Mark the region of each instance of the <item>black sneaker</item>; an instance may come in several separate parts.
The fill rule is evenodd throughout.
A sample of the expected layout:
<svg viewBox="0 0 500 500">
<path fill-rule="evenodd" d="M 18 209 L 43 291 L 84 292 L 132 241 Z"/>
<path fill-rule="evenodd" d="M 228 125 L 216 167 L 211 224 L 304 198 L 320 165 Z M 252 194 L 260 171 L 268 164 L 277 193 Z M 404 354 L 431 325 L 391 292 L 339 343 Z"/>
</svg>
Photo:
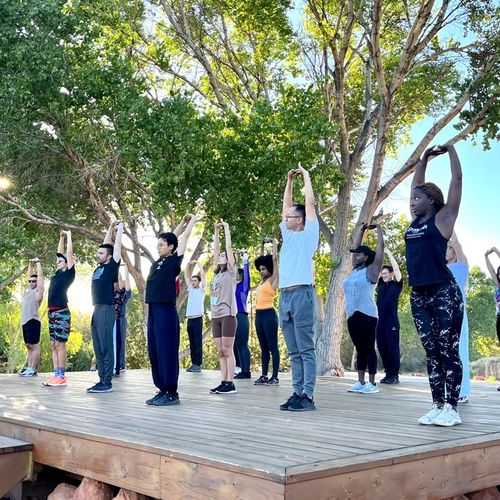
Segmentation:
<svg viewBox="0 0 500 500">
<path fill-rule="evenodd" d="M 241 372 L 235 376 L 234 375 L 234 379 L 250 379 L 251 377 L 251 372 L 243 372 L 243 371 Z"/>
<path fill-rule="evenodd" d="M 301 397 L 290 404 L 289 409 L 291 411 L 308 411 L 315 410 L 316 408 L 313 399 L 303 394 Z"/>
<path fill-rule="evenodd" d="M 264 375 L 261 375 L 258 379 L 254 381 L 254 385 L 266 385 L 268 382 L 268 377 Z"/>
<path fill-rule="evenodd" d="M 266 385 L 279 385 L 279 378 L 275 377 L 271 377 L 267 382 Z"/>
<path fill-rule="evenodd" d="M 301 396 L 294 392 L 292 396 L 284 403 L 280 405 L 280 410 L 289 410 L 292 403 L 293 403 L 297 400 L 301 399 Z"/>
<path fill-rule="evenodd" d="M 180 400 L 178 394 L 165 393 L 163 396 L 155 400 L 152 404 L 152 405 L 157 406 L 169 406 L 178 405 L 180 404 Z"/>
<path fill-rule="evenodd" d="M 87 392 L 98 392 L 102 385 L 103 385 L 102 382 L 99 382 L 94 385 L 94 386 L 87 388 Z"/>
<path fill-rule="evenodd" d="M 145 404 L 148 405 L 153 405 L 155 401 L 163 397 L 163 396 L 167 393 L 159 391 L 151 398 L 145 401 Z"/>
<path fill-rule="evenodd" d="M 186 372 L 192 372 L 196 373 L 201 372 L 201 367 L 199 365 L 193 364 L 188 368 L 187 367 Z"/>
<path fill-rule="evenodd" d="M 120 371 L 115 371 L 115 374 L 114 372 L 113 377 L 119 377 L 120 375 Z"/>
<path fill-rule="evenodd" d="M 385 376 L 381 379 L 380 379 L 379 383 L 385 384 L 383 383 L 390 383 L 388 382 L 389 376 L 387 375 Z"/>
<path fill-rule="evenodd" d="M 389 378 L 388 376 L 385 382 L 387 384 L 399 384 L 399 380 L 398 376 L 390 376 Z"/>
<path fill-rule="evenodd" d="M 211 388 L 209 392 L 212 394 L 216 394 L 219 389 L 225 384 L 223 383 L 225 382 L 221 381 L 221 384 L 220 384 L 216 387 L 212 389 Z"/>
<path fill-rule="evenodd" d="M 88 390 L 89 393 L 106 393 L 111 392 L 113 391 L 111 383 L 107 384 L 101 382 L 100 386 L 97 384 L 89 389 Z"/>
<path fill-rule="evenodd" d="M 222 384 L 222 386 L 215 392 L 218 394 L 233 394 L 237 392 L 237 391 L 233 382 L 226 382 Z"/>
</svg>

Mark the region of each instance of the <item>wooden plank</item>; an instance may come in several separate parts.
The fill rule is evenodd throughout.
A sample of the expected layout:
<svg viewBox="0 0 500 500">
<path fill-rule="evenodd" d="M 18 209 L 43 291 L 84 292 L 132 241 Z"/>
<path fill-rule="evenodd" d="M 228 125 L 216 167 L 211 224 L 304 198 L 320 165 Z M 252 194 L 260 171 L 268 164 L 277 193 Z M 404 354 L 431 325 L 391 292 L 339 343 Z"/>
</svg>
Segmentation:
<svg viewBox="0 0 500 500">
<path fill-rule="evenodd" d="M 207 498 L 228 500 L 237 499 L 268 500 L 276 500 L 284 498 L 284 484 L 231 472 L 218 467 L 217 468 L 176 459 L 172 457 L 163 456 L 161 460 L 161 499 L 172 499 L 177 498 L 206 500 Z"/>
<path fill-rule="evenodd" d="M 32 443 L 28 443 L 20 440 L 14 439 L 0 434 L 0 455 L 3 454 L 13 453 L 21 451 L 28 451 L 32 449 Z"/>
<path fill-rule="evenodd" d="M 31 463 L 31 451 L 20 451 L 14 453 L 4 454 L 0 455 L 0 499 L 8 491 L 18 483 L 26 478 L 30 475 Z"/>
</svg>

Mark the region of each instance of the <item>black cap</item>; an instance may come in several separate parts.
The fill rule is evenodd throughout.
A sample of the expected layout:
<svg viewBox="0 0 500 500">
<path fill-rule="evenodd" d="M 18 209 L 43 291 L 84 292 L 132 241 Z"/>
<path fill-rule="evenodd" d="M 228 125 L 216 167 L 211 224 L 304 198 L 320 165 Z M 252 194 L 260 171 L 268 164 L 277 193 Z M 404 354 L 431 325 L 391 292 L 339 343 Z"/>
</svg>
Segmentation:
<svg viewBox="0 0 500 500">
<path fill-rule="evenodd" d="M 368 256 L 374 255 L 375 253 L 374 251 L 367 246 L 365 245 L 361 245 L 356 248 L 348 250 L 352 253 L 359 253 L 364 254 Z"/>
<path fill-rule="evenodd" d="M 62 258 L 64 259 L 66 263 L 68 262 L 67 257 L 66 255 L 58 252 L 56 254 L 57 257 Z"/>
</svg>

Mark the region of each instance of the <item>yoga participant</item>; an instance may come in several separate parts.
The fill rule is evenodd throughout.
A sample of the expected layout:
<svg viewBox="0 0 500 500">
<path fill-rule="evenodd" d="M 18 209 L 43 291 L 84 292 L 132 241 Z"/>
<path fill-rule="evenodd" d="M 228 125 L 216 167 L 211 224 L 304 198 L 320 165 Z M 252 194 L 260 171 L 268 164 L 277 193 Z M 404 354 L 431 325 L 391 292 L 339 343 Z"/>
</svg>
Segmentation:
<svg viewBox="0 0 500 500">
<path fill-rule="evenodd" d="M 348 389 L 348 392 L 369 393 L 379 393 L 375 380 L 377 369 L 377 357 L 375 349 L 375 342 L 378 312 L 374 297 L 376 285 L 378 281 L 384 256 L 384 243 L 382 230 L 379 224 L 368 225 L 363 223 L 353 237 L 354 248 L 349 251 L 353 254 L 352 261 L 354 269 L 344 282 L 343 286 L 345 299 L 348 329 L 351 338 L 356 350 L 356 366 L 358 374 L 358 381 Z M 375 252 L 365 245 L 361 245 L 364 233 L 368 229 L 377 229 L 377 247 Z M 368 367 L 369 381 L 365 383 L 365 374 Z"/>
<path fill-rule="evenodd" d="M 388 257 L 391 265 L 383 265 L 381 270 L 380 277 L 377 288 L 377 299 L 378 319 L 376 335 L 378 351 L 382 360 L 385 372 L 385 376 L 380 381 L 380 383 L 391 384 L 399 384 L 400 354 L 400 325 L 398 315 L 398 304 L 399 298 L 403 285 L 400 269 L 394 257 L 387 247 L 384 251 Z"/>
<path fill-rule="evenodd" d="M 304 168 L 289 170 L 283 200 L 282 221 L 280 225 L 283 241 L 280 254 L 279 271 L 279 283 L 280 291 L 279 314 L 281 326 L 288 350 L 291 362 L 293 393 L 286 402 L 279 406 L 281 410 L 300 411 L 315 410 L 313 396 L 316 380 L 316 362 L 314 336 L 314 328 L 316 313 L 316 301 L 313 286 L 313 255 L 317 248 L 319 240 L 319 227 L 314 204 L 314 195 L 309 174 Z M 305 205 L 292 203 L 294 179 L 299 176 L 303 178 L 305 190 Z"/>
<path fill-rule="evenodd" d="M 250 278 L 249 261 L 247 252 L 243 251 L 242 259 L 243 261 L 243 268 L 238 268 L 237 273 L 236 299 L 237 309 L 237 326 L 235 338 L 235 345 L 241 369 L 240 373 L 236 374 L 235 379 L 251 379 L 250 364 L 251 360 L 250 351 L 248 344 L 250 327 L 249 322 L 247 308 L 248 297 L 250 290 Z"/>
<path fill-rule="evenodd" d="M 278 345 L 278 327 L 279 321 L 274 306 L 274 300 L 279 283 L 279 273 L 277 257 L 277 239 L 264 240 L 261 254 L 255 261 L 255 266 L 260 273 L 261 277 L 261 281 L 257 289 L 256 300 L 256 304 L 255 327 L 261 350 L 262 375 L 254 382 L 254 385 L 278 385 L 279 381 L 278 374 L 279 370 L 280 356 Z M 272 242 L 272 255 L 264 255 L 264 244 L 267 242 Z M 268 379 L 268 374 L 269 364 L 271 356 L 273 364 L 272 376 Z"/>
<path fill-rule="evenodd" d="M 447 264 L 461 292 L 464 304 L 463 317 L 460 336 L 459 347 L 459 353 L 462 366 L 462 372 L 461 387 L 458 402 L 463 403 L 469 402 L 471 391 L 469 364 L 469 329 L 467 312 L 466 307 L 466 291 L 468 283 L 469 269 L 468 261 L 458 240 L 454 231 L 449 241 L 447 247 L 446 258 Z"/>
<path fill-rule="evenodd" d="M 44 290 L 44 279 L 41 264 L 39 258 L 29 260 L 28 268 L 28 285 L 29 287 L 22 300 L 21 319 L 21 324 L 25 345 L 28 351 L 27 362 L 27 366 L 18 375 L 25 377 L 32 377 L 37 375 L 40 358 L 40 349 L 39 345 L 41 328 L 41 324 L 39 316 L 39 309 L 43 298 Z M 36 266 L 36 273 L 33 267 Z"/>
<path fill-rule="evenodd" d="M 412 222 L 405 235 L 407 267 L 411 291 L 411 307 L 415 325 L 426 353 L 428 374 L 433 403 L 430 411 L 417 421 L 421 424 L 426 425 L 453 426 L 461 423 L 457 408 L 462 376 L 462 367 L 459 354 L 459 343 L 463 314 L 463 302 L 460 290 L 446 264 L 447 243 L 453 232 L 455 222 L 458 215 L 462 190 L 462 174 L 460 162 L 453 145 L 447 144 L 443 146 L 432 147 L 426 150 L 416 168 L 411 187 L 410 209 L 412 214 Z M 446 204 L 442 191 L 434 183 L 424 182 L 428 159 L 446 153 L 450 156 L 451 177 Z"/>
<path fill-rule="evenodd" d="M 185 277 L 188 289 L 188 295 L 186 311 L 187 323 L 187 331 L 189 339 L 191 366 L 185 370 L 188 372 L 201 372 L 203 352 L 202 338 L 205 291 L 206 285 L 204 269 L 202 265 L 196 261 L 190 261 L 185 271 Z M 198 265 L 199 273 L 194 276 L 192 273 L 196 265 Z"/>
<path fill-rule="evenodd" d="M 103 242 L 99 247 L 96 255 L 98 264 L 92 275 L 91 289 L 94 308 L 91 325 L 92 338 L 98 374 L 100 379 L 98 383 L 87 389 L 87 393 L 107 393 L 112 391 L 112 380 L 114 363 L 113 332 L 115 321 L 114 298 L 114 283 L 117 281 L 121 258 L 121 244 L 124 227 L 123 221 L 115 221 L 110 224 Z M 114 245 L 112 243 L 115 226 L 117 228 Z"/>
<path fill-rule="evenodd" d="M 222 221 L 215 224 L 214 245 L 214 261 L 216 265 L 215 275 L 210 284 L 210 298 L 212 318 L 212 331 L 220 361 L 221 383 L 209 391 L 213 394 L 229 394 L 237 392 L 233 381 L 235 365 L 233 349 L 237 325 L 236 317 L 237 313 L 236 295 L 237 273 L 235 258 L 233 253 L 229 223 Z M 225 252 L 220 252 L 220 232 L 222 228 L 225 239 Z"/>
<path fill-rule="evenodd" d="M 180 331 L 178 312 L 176 308 L 176 281 L 181 269 L 181 265 L 189 237 L 197 218 L 191 214 L 187 214 L 173 231 L 159 234 L 157 247 L 159 258 L 151 267 L 146 286 L 146 302 L 149 306 L 147 333 L 148 337 L 148 349 L 153 381 L 158 390 L 157 394 L 145 402 L 149 406 L 171 406 L 181 404 L 178 392 Z M 182 240 L 178 240 L 183 233 Z"/>
<path fill-rule="evenodd" d="M 48 386 L 67 386 L 67 378 L 65 374 L 67 358 L 66 345 L 70 332 L 71 326 L 71 314 L 68 308 L 68 302 L 67 291 L 75 279 L 75 265 L 73 251 L 72 236 L 70 231 L 61 231 L 59 241 L 56 257 L 56 273 L 51 279 L 48 294 L 48 323 L 51 346 L 52 357 L 54 368 L 54 375 L 44 382 L 43 385 Z M 66 253 L 64 253 L 65 249 L 65 237 L 66 239 Z"/>
<path fill-rule="evenodd" d="M 486 251 L 485 256 L 486 264 L 495 286 L 495 291 L 494 295 L 496 304 L 496 330 L 498 342 L 500 343 L 500 266 L 497 268 L 496 273 L 490 259 L 489 255 L 495 252 L 499 258 L 500 256 L 500 251 L 496 247 L 492 247 L 492 248 Z M 500 391 L 500 385 L 496 390 Z"/>
<path fill-rule="evenodd" d="M 124 280 L 119 272 L 118 277 L 118 281 L 114 283 L 114 294 L 113 303 L 115 311 L 114 342 L 114 375 L 119 376 L 121 371 L 126 370 L 126 345 L 127 329 L 126 306 L 128 301 L 131 297 L 131 291 L 129 274 L 127 266 L 124 264 Z"/>
</svg>

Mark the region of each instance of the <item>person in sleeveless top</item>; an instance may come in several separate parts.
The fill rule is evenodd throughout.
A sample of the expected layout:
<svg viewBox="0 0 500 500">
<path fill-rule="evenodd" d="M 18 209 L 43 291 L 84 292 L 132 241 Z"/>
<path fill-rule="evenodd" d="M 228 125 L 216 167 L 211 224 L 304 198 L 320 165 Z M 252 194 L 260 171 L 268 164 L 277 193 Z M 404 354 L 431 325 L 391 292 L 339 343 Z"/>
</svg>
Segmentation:
<svg viewBox="0 0 500 500">
<path fill-rule="evenodd" d="M 468 285 L 469 267 L 467 259 L 454 231 L 448 243 L 446 255 L 447 264 L 460 289 L 463 298 L 464 306 L 464 311 L 459 344 L 459 353 L 462 364 L 462 374 L 461 387 L 458 402 L 463 403 L 469 402 L 471 391 L 469 364 L 469 327 L 466 306 L 466 290 Z"/>
<path fill-rule="evenodd" d="M 255 327 L 261 350 L 261 356 L 262 374 L 254 383 L 254 385 L 278 385 L 279 381 L 278 374 L 279 370 L 280 356 L 278 344 L 278 328 L 279 320 L 274 305 L 274 300 L 279 283 L 279 272 L 277 258 L 277 239 L 264 240 L 262 247 L 261 254 L 255 261 L 255 265 L 261 276 L 261 281 L 257 288 L 256 301 Z M 264 244 L 270 241 L 273 243 L 272 255 L 264 255 Z M 273 365 L 272 376 L 268 378 L 269 363 L 272 356 Z"/>
<path fill-rule="evenodd" d="M 221 382 L 218 386 L 210 390 L 210 394 L 231 394 L 237 392 L 233 381 L 234 377 L 235 362 L 233 349 L 237 325 L 236 317 L 237 313 L 236 295 L 237 275 L 236 263 L 232 247 L 231 235 L 228 223 L 222 220 L 215 224 L 214 245 L 214 261 L 217 266 L 212 280 L 210 284 L 210 299 L 212 318 L 212 331 L 220 362 Z M 223 229 L 225 240 L 225 252 L 220 252 L 220 233 Z"/>
<path fill-rule="evenodd" d="M 405 234 L 407 267 L 410 285 L 412 289 L 410 301 L 414 322 L 426 354 L 428 375 L 433 402 L 430 410 L 417 421 L 424 425 L 453 426 L 461 423 L 457 409 L 462 377 L 462 366 L 459 354 L 459 342 L 464 308 L 462 295 L 456 282 L 446 264 L 447 243 L 452 235 L 460 205 L 462 190 L 462 172 L 460 162 L 454 147 L 450 143 L 443 146 L 432 147 L 426 150 L 415 171 L 411 187 L 410 209 L 412 214 L 412 222 Z M 437 185 L 424 181 L 428 160 L 447 152 L 450 158 L 451 178 L 446 203 L 442 192 Z"/>
<path fill-rule="evenodd" d="M 354 269 L 344 282 L 343 286 L 345 299 L 348 330 L 356 350 L 356 366 L 358 374 L 358 381 L 347 391 L 367 394 L 379 392 L 375 379 L 377 368 L 377 357 L 375 349 L 376 330 L 378 318 L 378 312 L 374 297 L 376 287 L 383 262 L 384 252 L 384 241 L 381 227 L 377 224 L 368 225 L 363 223 L 355 234 L 353 241 L 355 247 L 349 251 L 353 254 L 352 261 Z M 366 229 L 377 229 L 377 247 L 375 251 L 366 246 L 361 244 Z M 364 381 L 367 368 L 369 375 L 369 382 Z"/>
<path fill-rule="evenodd" d="M 32 377 L 38 375 L 38 367 L 40 359 L 40 347 L 39 347 L 41 328 L 41 324 L 39 314 L 39 309 L 43 298 L 44 290 L 44 280 L 42 267 L 39 258 L 30 259 L 28 266 L 28 290 L 24 296 L 22 301 L 21 318 L 21 324 L 25 345 L 28 351 L 27 362 L 27 366 L 18 375 L 25 377 Z M 33 267 L 36 266 L 36 273 Z"/>
<path fill-rule="evenodd" d="M 495 272 L 494 268 L 490 260 L 490 254 L 495 253 L 500 259 L 500 251 L 495 247 L 493 247 L 485 252 L 485 258 L 487 267 L 491 277 L 492 277 L 495 287 L 494 297 L 496 304 L 496 329 L 497 337 L 500 344 L 500 265 Z M 496 390 L 500 391 L 500 385 Z"/>
</svg>

